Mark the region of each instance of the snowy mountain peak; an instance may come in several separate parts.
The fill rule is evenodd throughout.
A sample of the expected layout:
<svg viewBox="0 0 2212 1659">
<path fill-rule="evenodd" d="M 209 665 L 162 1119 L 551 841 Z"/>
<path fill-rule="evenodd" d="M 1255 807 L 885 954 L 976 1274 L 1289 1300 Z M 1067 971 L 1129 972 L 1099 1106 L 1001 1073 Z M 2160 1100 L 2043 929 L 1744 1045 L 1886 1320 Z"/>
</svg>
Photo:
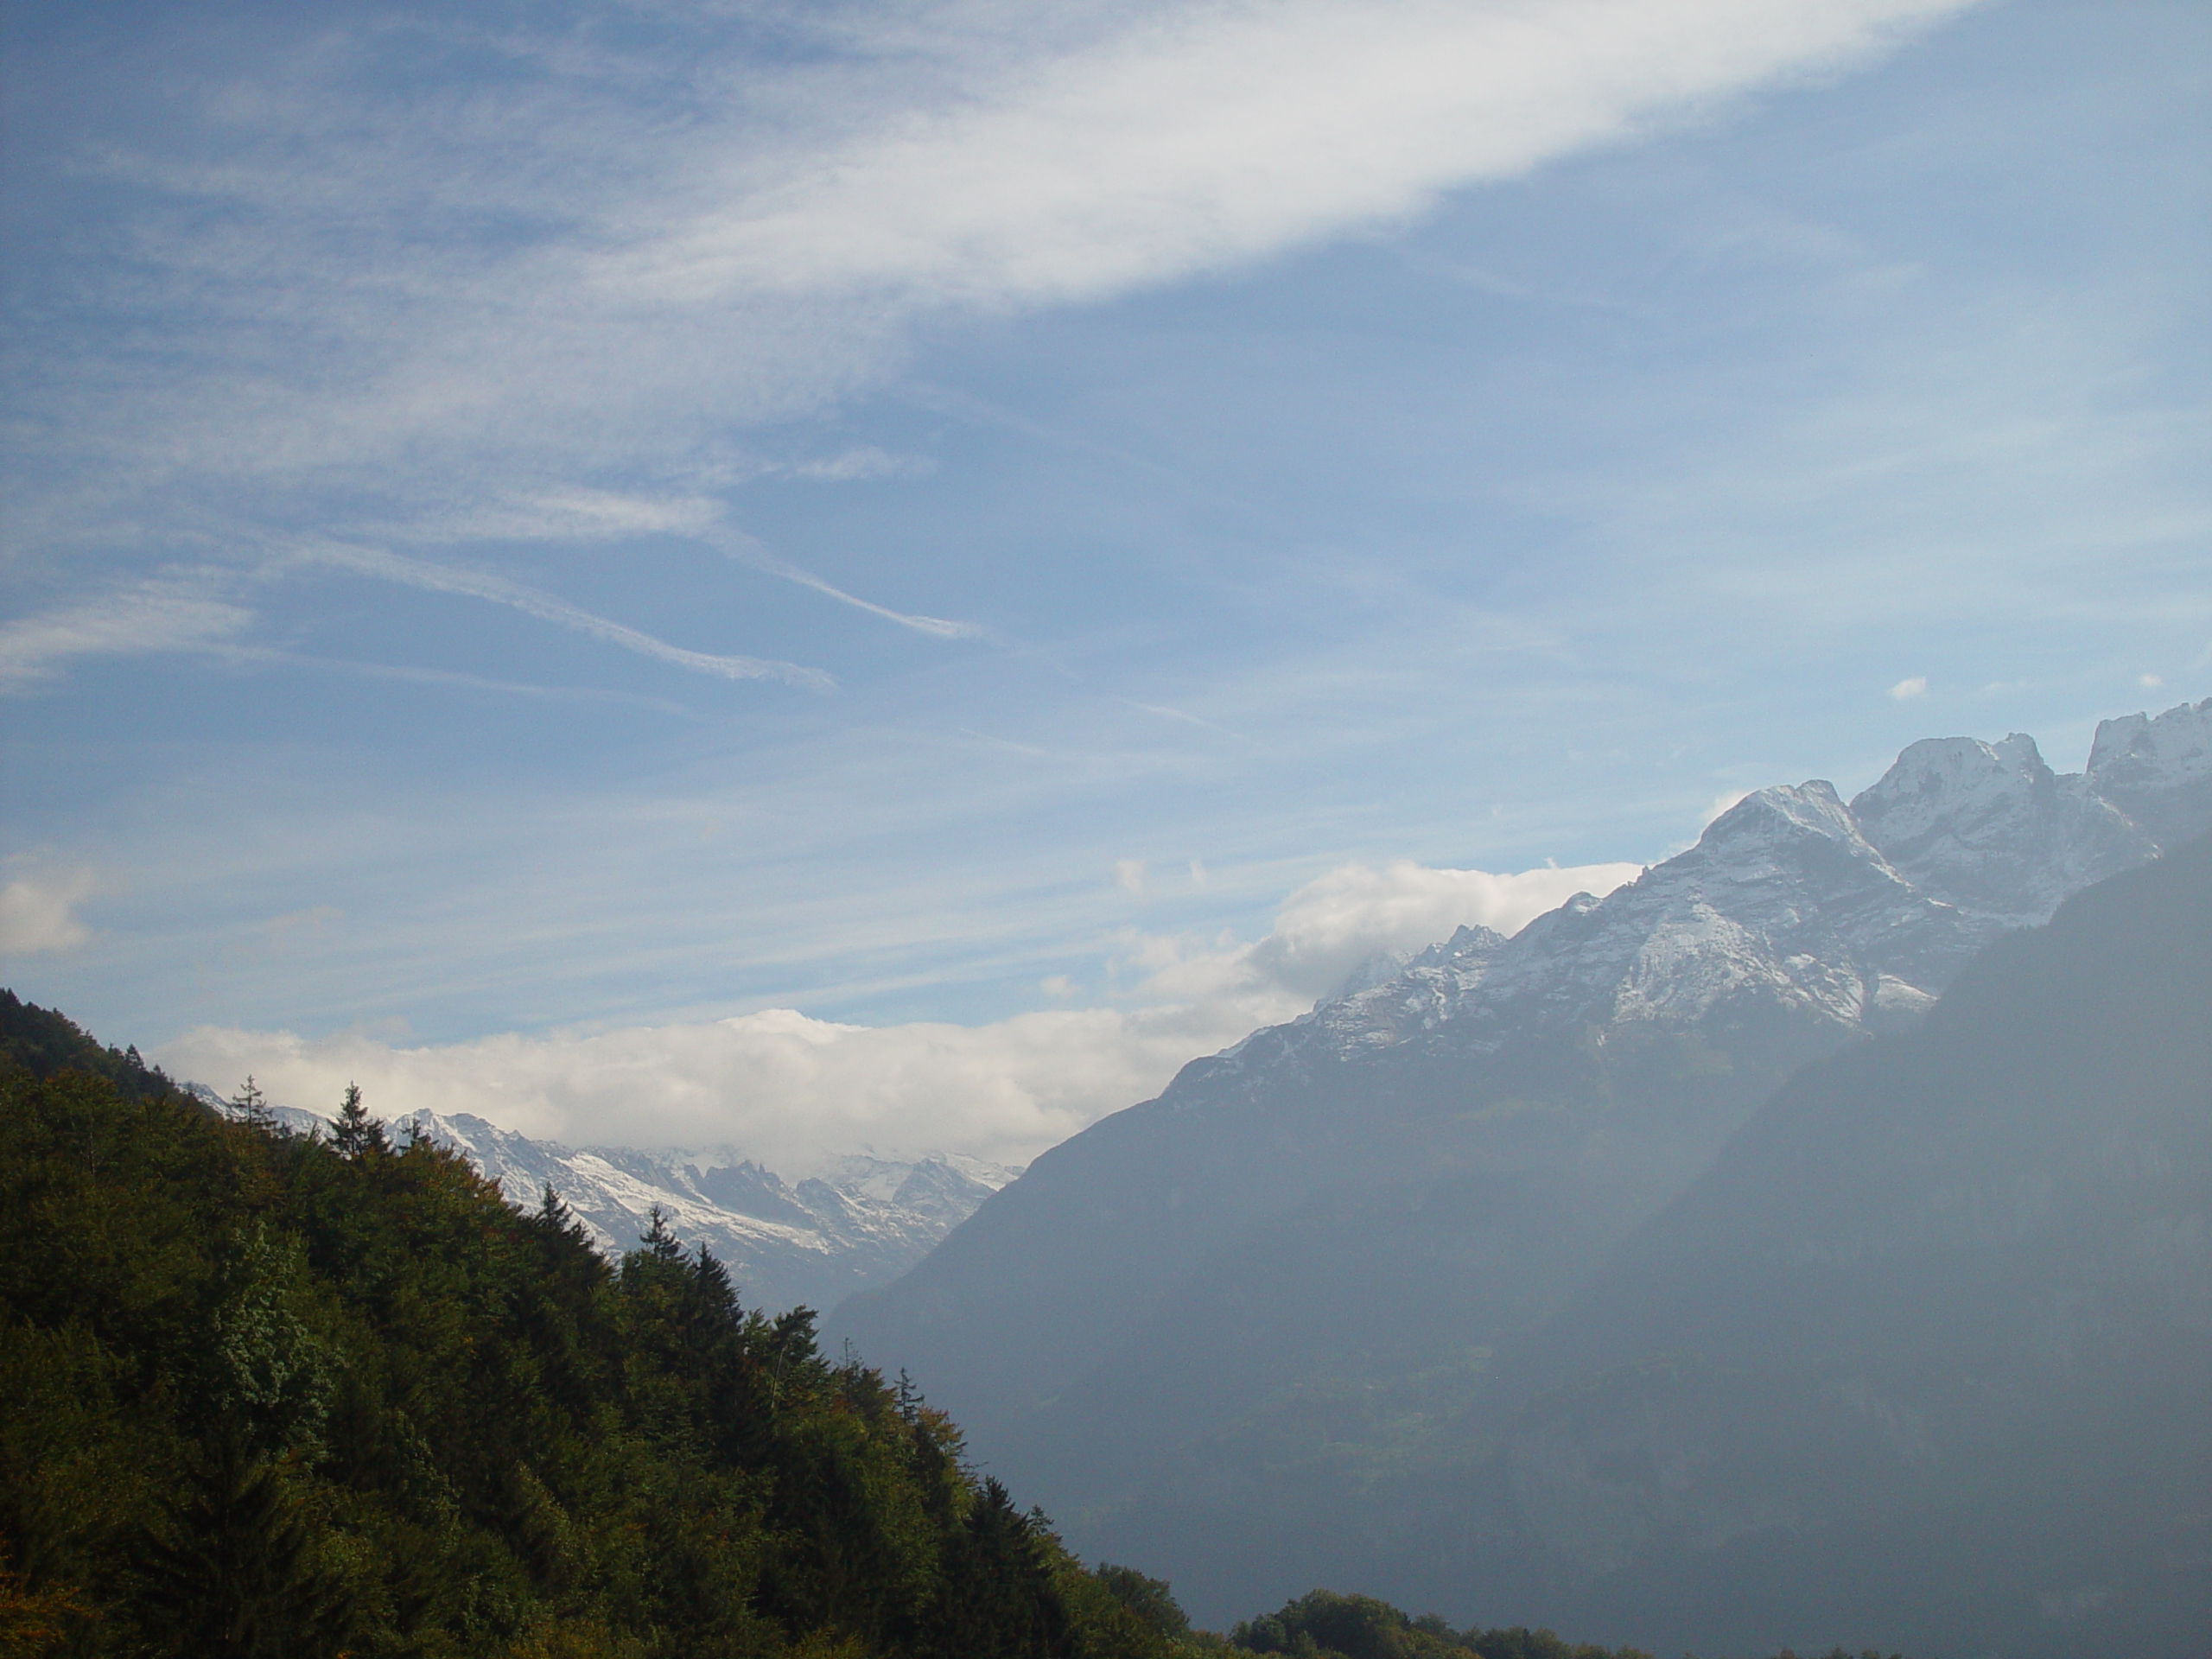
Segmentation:
<svg viewBox="0 0 2212 1659">
<path fill-rule="evenodd" d="M 1851 812 L 1877 845 L 1902 845 L 1945 825 L 1959 828 L 2018 812 L 2038 796 L 2048 798 L 2055 789 L 2055 779 L 2031 737 L 2014 733 L 1997 745 L 1967 737 L 1923 740 L 1904 749 L 1883 777 L 1851 803 Z"/>
<path fill-rule="evenodd" d="M 1624 1023 L 1678 1027 L 1766 1009 L 1849 1029 L 1890 1024 L 1923 1011 L 1962 963 L 2000 931 L 2044 920 L 2066 896 L 2212 826 L 2212 701 L 2158 716 L 2105 723 L 2088 775 L 2056 776 L 2031 736 L 1933 738 L 1909 746 L 1878 781 L 1847 804 L 1825 779 L 1758 790 L 1715 818 L 1695 845 L 1602 899 L 1581 893 L 1508 938 L 1466 928 L 1374 983 L 1377 963 L 1300 1022 L 1304 1043 L 1319 1042 L 1340 1058 L 1429 1037 L 1474 1053 L 1522 1033 Z M 1290 1061 L 1294 1046 L 1261 1045 L 1275 1067 Z"/>
<path fill-rule="evenodd" d="M 2171 847 L 2197 832 L 2212 812 L 2212 697 L 2194 705 L 2182 703 L 2152 719 L 2140 713 L 2100 723 L 2085 773 L 2088 790 L 2120 810 L 2159 847 Z"/>
<path fill-rule="evenodd" d="M 1753 791 L 1713 821 L 1701 836 L 1698 847 L 1717 853 L 1795 840 L 1810 835 L 1841 842 L 1859 842 L 1858 828 L 1831 783 L 1816 779 L 1798 785 L 1773 785 Z"/>
<path fill-rule="evenodd" d="M 2194 705 L 2183 702 L 2152 719 L 2142 712 L 2101 721 L 2094 740 L 2088 766 L 2088 776 L 2101 785 L 2156 775 L 2172 784 L 2212 773 L 2212 697 Z"/>
</svg>

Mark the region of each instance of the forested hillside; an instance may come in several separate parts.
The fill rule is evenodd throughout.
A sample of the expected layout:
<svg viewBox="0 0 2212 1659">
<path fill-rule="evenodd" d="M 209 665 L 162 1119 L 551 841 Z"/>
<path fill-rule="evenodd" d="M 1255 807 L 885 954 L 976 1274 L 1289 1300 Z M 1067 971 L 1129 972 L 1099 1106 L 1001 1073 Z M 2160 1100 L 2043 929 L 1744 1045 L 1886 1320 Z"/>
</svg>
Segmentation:
<svg viewBox="0 0 2212 1659">
<path fill-rule="evenodd" d="M 95 1654 L 643 1656 L 1167 1656 L 1188 1645 L 1164 1586 L 1125 1572 L 1086 1573 L 1000 1485 L 966 1469 L 954 1425 L 874 1370 L 817 1352 L 809 1313 L 749 1313 L 719 1263 L 658 1236 L 610 1267 L 556 1205 L 522 1214 L 458 1159 L 424 1142 L 397 1146 L 359 1109 L 331 1141 L 219 1120 L 142 1066 L 10 998 L 0 1098 L 0 1652 Z"/>
</svg>

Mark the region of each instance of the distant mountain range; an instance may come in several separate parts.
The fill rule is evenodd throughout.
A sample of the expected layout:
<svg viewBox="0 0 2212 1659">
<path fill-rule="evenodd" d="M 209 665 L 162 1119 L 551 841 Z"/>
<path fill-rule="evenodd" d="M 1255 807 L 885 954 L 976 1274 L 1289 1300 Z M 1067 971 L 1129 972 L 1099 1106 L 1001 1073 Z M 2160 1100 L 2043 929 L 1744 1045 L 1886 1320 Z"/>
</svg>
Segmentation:
<svg viewBox="0 0 2212 1659">
<path fill-rule="evenodd" d="M 1580 1441 L 1515 1418 L 1548 1354 L 1569 1378 L 1560 1332 L 1588 1325 L 1599 1354 L 1650 1356 L 1618 1323 L 1662 1287 L 1621 1290 L 1701 1175 L 1739 1166 L 1737 1135 L 1802 1068 L 1862 1043 L 1909 1040 L 1970 961 L 2077 893 L 2212 830 L 2212 701 L 2101 724 L 2083 772 L 2056 775 L 2027 736 L 1923 741 L 1847 804 L 1824 781 L 1758 791 L 1714 820 L 1696 846 L 1602 899 L 1581 895 L 1508 939 L 1478 928 L 1363 976 L 1304 1017 L 1185 1067 L 1158 1099 L 1113 1116 L 1042 1156 L 899 1281 L 845 1302 L 829 1331 L 905 1368 L 962 1422 L 976 1456 L 1045 1503 L 1077 1548 L 1168 1576 L 1201 1620 L 1331 1583 L 1474 1617 L 1611 1606 L 1631 1633 L 1667 1624 L 1662 1560 L 1751 1562 L 1784 1575 L 1754 1637 L 1721 1618 L 1733 1571 L 1686 1572 L 1671 1628 L 1698 1645 L 1864 1638 L 1955 1651 L 2059 1652 L 2098 1628 L 2153 1630 L 2120 1580 L 2088 1571 L 2006 1589 L 2003 1636 L 1980 1643 L 1916 1601 L 1903 1626 L 1823 1625 L 1822 1576 L 1775 1541 L 1818 1537 L 1818 1485 L 1698 1507 L 1697 1447 L 1618 1424 Z M 1961 1207 L 1968 1234 L 2005 1195 L 1965 1180 L 1974 1152 L 1955 1147 L 1953 1189 L 1913 1162 L 1928 1153 L 1893 1116 L 1834 1172 L 1840 1190 L 1881 1194 L 1885 1169 L 1899 1179 L 1896 1204 Z M 1993 1158 L 2028 1195 L 2073 1179 L 2069 1148 L 2122 1154 L 2069 1128 Z M 1701 1267 L 1663 1285 L 1687 1336 L 1693 1311 L 1748 1294 Z M 1867 1382 L 1863 1413 L 1912 1443 L 1912 1411 Z M 2195 1262 L 2205 1236 L 2185 1206 L 2146 1226 L 2181 1228 L 2167 1247 Z M 2024 1054 L 2063 1011 L 2026 999 L 2014 1012 Z M 2021 1108 L 2025 1122 L 2094 1109 L 2094 1099 L 2068 1092 Z M 1707 1431 L 1756 1402 L 1717 1385 L 1704 1395 Z M 1787 1262 L 1788 1234 L 1746 1229 L 1739 1245 Z M 1947 1133 L 2004 1135 L 2001 1115 L 1961 1113 Z M 1510 1446 L 1529 1446 L 1526 1491 L 1497 1475 Z M 1827 1203 L 1818 1162 L 1790 1173 L 1804 1202 Z M 1607 1433 L 1623 1435 L 1641 1474 L 1615 1478 Z M 1759 1304 L 1747 1304 L 1735 1338 L 1755 1354 Z M 2051 1288 L 2050 1341 L 2062 1341 L 2067 1291 Z M 2141 1327 L 2171 1344 L 2185 1306 Z M 1544 1491 L 1558 1489 L 1561 1532 L 1546 1533 Z M 2165 1113 L 2212 1114 L 2202 1089 Z M 2212 984 L 2187 994 L 2212 1025 Z M 2154 1136 L 2143 1158 L 2181 1156 Z"/>
<path fill-rule="evenodd" d="M 861 1155 L 846 1156 L 821 1175 L 790 1182 L 728 1147 L 702 1151 L 651 1151 L 611 1147 L 572 1148 L 499 1128 L 478 1116 L 422 1111 L 401 1116 L 388 1127 L 396 1139 L 415 1133 L 462 1154 L 516 1204 L 533 1209 L 550 1185 L 605 1253 L 634 1249 L 658 1206 L 675 1235 L 688 1244 L 705 1244 L 728 1267 L 747 1306 L 773 1313 L 800 1305 L 827 1310 L 856 1290 L 887 1282 L 921 1260 L 936 1243 L 1020 1171 L 953 1154 L 899 1162 Z M 281 1105 L 270 1109 L 281 1124 L 302 1133 L 330 1127 L 327 1116 Z M 188 1091 L 223 1111 L 236 1112 L 231 1102 L 204 1084 L 194 1083 Z"/>
</svg>

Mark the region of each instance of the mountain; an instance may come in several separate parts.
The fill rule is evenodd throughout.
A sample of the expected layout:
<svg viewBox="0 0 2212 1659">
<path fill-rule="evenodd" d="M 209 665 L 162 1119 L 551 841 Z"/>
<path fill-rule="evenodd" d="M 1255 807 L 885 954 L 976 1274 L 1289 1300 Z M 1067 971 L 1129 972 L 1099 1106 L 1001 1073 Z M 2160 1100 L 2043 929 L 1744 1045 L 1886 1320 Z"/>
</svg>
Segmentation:
<svg viewBox="0 0 2212 1659">
<path fill-rule="evenodd" d="M 671 1234 L 689 1246 L 706 1245 L 728 1268 L 748 1306 L 772 1313 L 802 1305 L 825 1310 L 856 1290 L 887 1282 L 906 1270 L 1019 1172 L 958 1154 L 937 1154 L 906 1163 L 858 1154 L 839 1159 L 825 1173 L 792 1183 L 726 1147 L 705 1151 L 657 1151 L 603 1147 L 575 1148 L 504 1130 L 474 1115 L 421 1111 L 397 1119 L 389 1132 L 402 1141 L 414 1133 L 462 1156 L 516 1205 L 534 1209 L 547 1185 L 556 1192 L 599 1250 L 613 1258 L 637 1246 L 658 1206 Z M 298 1133 L 329 1128 L 328 1117 L 292 1107 L 269 1108 L 276 1122 Z M 188 1085 L 201 1101 L 235 1116 L 239 1109 L 203 1084 Z"/>
<path fill-rule="evenodd" d="M 1663 1649 L 1875 1642 L 1960 1656 L 2103 1653 L 2194 1659 L 2212 1638 L 2212 839 L 2202 839 L 2069 899 L 2047 927 L 1999 941 L 1961 975 L 1919 1029 L 1859 1045 L 1793 1078 L 1677 1201 L 1637 1230 L 1502 1381 L 1518 1401 L 1478 1471 L 1399 1493 L 1423 1549 L 1374 1563 L 1407 1593 L 1476 1591 L 1532 1618 L 1574 1616 L 1585 1630 L 1627 1622 Z"/>
<path fill-rule="evenodd" d="M 962 1420 L 976 1454 L 1046 1503 L 1077 1547 L 1170 1574 L 1201 1618 L 1351 1579 L 1401 1546 L 1384 1494 L 1416 1471 L 1472 1455 L 1440 1427 L 1581 1292 L 1634 1229 L 1680 1195 L 1793 1072 L 1871 1033 L 1909 1029 L 1991 941 L 2047 918 L 2063 898 L 2212 825 L 2212 701 L 2101 725 L 2083 773 L 2055 775 L 2028 737 L 1920 742 L 1849 804 L 1824 781 L 1758 791 L 1717 818 L 1694 847 L 1603 899 L 1581 895 L 1510 938 L 1466 928 L 1388 976 L 1183 1070 L 1159 1098 L 1114 1116 L 1042 1156 L 899 1281 L 844 1303 L 829 1332 L 899 1362 Z"/>
</svg>

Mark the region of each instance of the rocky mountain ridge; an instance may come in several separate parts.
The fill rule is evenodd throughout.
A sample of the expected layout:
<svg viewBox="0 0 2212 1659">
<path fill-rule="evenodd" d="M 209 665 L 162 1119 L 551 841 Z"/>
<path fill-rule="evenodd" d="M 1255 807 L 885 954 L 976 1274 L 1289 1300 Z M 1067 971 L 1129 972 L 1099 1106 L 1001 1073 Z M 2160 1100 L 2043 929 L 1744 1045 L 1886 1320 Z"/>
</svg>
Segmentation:
<svg viewBox="0 0 2212 1659">
<path fill-rule="evenodd" d="M 1514 1036 L 1571 1024 L 1696 1023 L 1744 1001 L 1771 1001 L 1847 1027 L 1882 1027 L 1921 1013 L 1965 961 L 2002 931 L 2045 921 L 2067 895 L 2143 861 L 2212 820 L 2212 701 L 2101 722 L 2084 772 L 2055 775 L 2031 737 L 1928 739 L 1908 747 L 1880 779 L 1846 804 L 1826 780 L 1759 789 L 1717 817 L 1694 846 L 1603 899 L 1580 894 L 1509 938 L 1472 927 L 1410 959 L 1397 974 L 1329 998 L 1298 1024 L 1338 1056 L 1395 1045 L 1455 1020 L 1454 1046 L 1483 1052 Z"/>
</svg>

